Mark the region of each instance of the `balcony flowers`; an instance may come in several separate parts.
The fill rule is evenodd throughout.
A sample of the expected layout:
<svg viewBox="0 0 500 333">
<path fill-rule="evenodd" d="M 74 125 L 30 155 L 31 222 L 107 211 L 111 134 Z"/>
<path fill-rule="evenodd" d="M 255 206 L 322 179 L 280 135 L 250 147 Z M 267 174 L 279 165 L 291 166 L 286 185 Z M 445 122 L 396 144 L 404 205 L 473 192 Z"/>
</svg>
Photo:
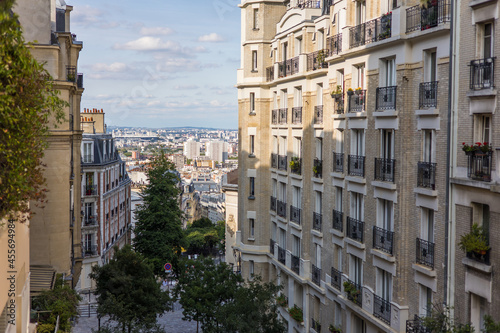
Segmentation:
<svg viewBox="0 0 500 333">
<path fill-rule="evenodd" d="M 462 149 L 467 155 L 481 153 L 486 154 L 492 151 L 492 146 L 487 142 L 477 142 L 473 145 L 469 145 L 464 142 L 462 144 Z"/>
<path fill-rule="evenodd" d="M 300 323 L 304 322 L 303 321 L 303 313 L 302 309 L 295 304 L 294 305 L 294 306 L 288 309 L 288 311 L 291 317 L 296 321 Z"/>
<path fill-rule="evenodd" d="M 286 307 L 288 304 L 288 300 L 286 296 L 282 294 L 276 298 L 277 305 L 282 307 Z"/>
<path fill-rule="evenodd" d="M 361 293 L 361 291 L 357 289 L 355 285 L 352 282 L 346 281 L 343 283 L 344 289 L 348 297 L 348 299 L 352 300 L 355 302 L 359 301 L 358 300 L 358 298 Z"/>
<path fill-rule="evenodd" d="M 299 157 L 292 157 L 291 161 L 289 163 L 290 168 L 292 172 L 299 172 L 301 167 L 300 161 Z"/>
<path fill-rule="evenodd" d="M 342 333 L 342 331 L 340 327 L 337 327 L 332 324 L 330 324 L 329 327 L 329 332 L 332 333 Z"/>
<path fill-rule="evenodd" d="M 317 60 L 319 68 L 322 68 L 325 62 L 326 56 L 326 52 L 323 50 L 319 50 L 317 54 Z"/>
<path fill-rule="evenodd" d="M 466 234 L 462 235 L 458 244 L 459 248 L 463 251 L 467 253 L 472 253 L 476 256 L 479 257 L 487 253 L 485 252 L 491 248 L 488 244 L 486 231 L 481 227 L 478 224 L 474 223 L 471 232 Z"/>
<path fill-rule="evenodd" d="M 362 89 L 363 88 L 359 87 L 353 92 L 357 95 L 360 95 L 362 93 Z"/>
<path fill-rule="evenodd" d="M 331 93 L 331 97 L 335 99 L 338 99 L 342 97 L 342 87 L 341 85 L 337 85 L 336 90 L 333 90 Z"/>
<path fill-rule="evenodd" d="M 354 94 L 354 90 L 351 88 L 350 87 L 347 91 L 347 95 L 352 96 Z"/>
</svg>

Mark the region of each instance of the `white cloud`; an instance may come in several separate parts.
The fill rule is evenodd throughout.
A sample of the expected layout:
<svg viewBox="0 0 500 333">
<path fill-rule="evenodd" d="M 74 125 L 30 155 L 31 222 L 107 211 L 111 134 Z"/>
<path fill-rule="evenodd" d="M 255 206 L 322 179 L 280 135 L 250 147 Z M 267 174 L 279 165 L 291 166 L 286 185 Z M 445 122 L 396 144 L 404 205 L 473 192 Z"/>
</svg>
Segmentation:
<svg viewBox="0 0 500 333">
<path fill-rule="evenodd" d="M 123 44 L 115 44 L 114 49 L 134 50 L 141 51 L 157 51 L 164 50 L 177 52 L 181 51 L 181 47 L 177 43 L 170 41 L 163 41 L 159 38 L 155 37 L 146 36 Z"/>
<path fill-rule="evenodd" d="M 172 88 L 175 90 L 188 90 L 197 89 L 200 87 L 196 85 L 177 85 Z"/>
<path fill-rule="evenodd" d="M 173 29 L 166 27 L 142 27 L 140 31 L 140 34 L 143 35 L 155 36 L 156 35 L 169 35 L 173 33 L 174 32 Z"/>
<path fill-rule="evenodd" d="M 115 73 L 127 71 L 128 67 L 125 63 L 117 62 L 111 63 L 113 64 L 97 63 L 92 65 L 91 68 L 92 71 L 103 72 L 110 72 Z"/>
<path fill-rule="evenodd" d="M 200 36 L 198 39 L 199 42 L 220 42 L 224 41 L 224 38 L 220 35 L 216 33 L 211 33 L 209 34 Z"/>
</svg>

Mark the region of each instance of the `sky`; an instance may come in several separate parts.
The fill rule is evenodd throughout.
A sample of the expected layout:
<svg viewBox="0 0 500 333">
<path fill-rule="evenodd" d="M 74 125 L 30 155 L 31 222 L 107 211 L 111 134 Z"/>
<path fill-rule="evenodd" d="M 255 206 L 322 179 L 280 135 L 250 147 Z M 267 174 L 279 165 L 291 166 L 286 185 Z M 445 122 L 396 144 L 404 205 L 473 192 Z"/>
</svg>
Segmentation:
<svg viewBox="0 0 500 333">
<path fill-rule="evenodd" d="M 107 126 L 149 127 L 154 128 L 191 126 L 230 129 L 237 129 L 237 104 L 236 71 L 240 63 L 240 12 L 238 0 L 148 0 L 144 1 L 116 0 L 66 0 L 66 4 L 74 6 L 71 15 L 71 30 L 83 44 L 78 63 L 78 72 L 84 74 L 84 91 L 80 108 L 96 108 L 105 110 Z"/>
</svg>

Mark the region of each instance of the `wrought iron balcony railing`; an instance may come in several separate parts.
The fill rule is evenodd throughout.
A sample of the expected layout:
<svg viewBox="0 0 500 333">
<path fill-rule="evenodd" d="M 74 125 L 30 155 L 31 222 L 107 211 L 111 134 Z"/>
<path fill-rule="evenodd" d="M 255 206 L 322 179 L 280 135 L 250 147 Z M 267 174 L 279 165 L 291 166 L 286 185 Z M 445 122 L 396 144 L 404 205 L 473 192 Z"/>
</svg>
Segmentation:
<svg viewBox="0 0 500 333">
<path fill-rule="evenodd" d="M 293 57 L 295 58 L 288 59 L 284 61 L 278 63 L 278 69 L 279 73 L 278 74 L 279 78 L 281 78 L 298 73 L 299 65 L 299 57 Z"/>
<path fill-rule="evenodd" d="M 84 257 L 90 256 L 94 256 L 97 255 L 97 245 L 84 245 L 83 247 L 83 251 Z"/>
<path fill-rule="evenodd" d="M 421 30 L 421 31 L 429 29 L 443 23 L 451 21 L 451 13 L 450 0 L 432 0 L 427 2 L 426 8 L 419 4 L 406 9 L 406 33 Z"/>
<path fill-rule="evenodd" d="M 347 217 L 347 237 L 348 237 L 361 243 L 365 242 L 364 241 L 364 222 L 350 217 Z"/>
<path fill-rule="evenodd" d="M 278 119 L 279 109 L 273 109 L 271 113 L 272 115 L 271 123 L 274 125 L 278 124 Z"/>
<path fill-rule="evenodd" d="M 428 82 L 420 83 L 419 90 L 419 107 L 420 109 L 433 107 L 437 107 L 438 81 L 431 81 L 433 82 Z"/>
<path fill-rule="evenodd" d="M 272 211 L 276 212 L 277 210 L 277 201 L 276 197 L 271 196 L 270 199 L 270 207 L 271 211 Z"/>
<path fill-rule="evenodd" d="M 418 238 L 416 240 L 416 262 L 423 265 L 427 266 L 433 269 L 434 269 L 434 243 Z"/>
<path fill-rule="evenodd" d="M 377 318 L 378 318 L 387 324 L 390 324 L 391 318 L 391 306 L 389 301 L 383 298 L 376 295 L 374 295 L 374 310 L 373 315 Z"/>
<path fill-rule="evenodd" d="M 287 108 L 280 108 L 279 110 L 278 123 L 281 124 L 287 124 Z"/>
<path fill-rule="evenodd" d="M 273 256 L 274 254 L 274 247 L 276 243 L 273 239 L 270 239 L 270 252 Z"/>
<path fill-rule="evenodd" d="M 331 269 L 331 285 L 336 289 L 340 291 L 341 289 L 341 272 L 333 267 Z"/>
<path fill-rule="evenodd" d="M 407 320 L 406 323 L 406 333 L 431 333 L 431 330 L 427 329 L 424 325 L 423 321 L 419 316 L 415 315 L 413 320 Z"/>
<path fill-rule="evenodd" d="M 390 86 L 388 87 L 378 87 L 376 90 L 376 110 L 396 110 L 397 90 L 397 86 Z"/>
<path fill-rule="evenodd" d="M 389 38 L 391 37 L 392 13 L 389 13 L 380 17 L 364 23 L 360 24 L 349 29 L 349 47 L 352 48 L 360 46 L 378 41 Z"/>
<path fill-rule="evenodd" d="M 318 178 L 322 178 L 322 160 L 317 158 L 316 157 L 313 161 L 313 173 L 314 177 Z"/>
<path fill-rule="evenodd" d="M 67 66 L 67 73 L 66 80 L 69 82 L 76 82 L 77 76 L 76 67 L 74 66 Z"/>
<path fill-rule="evenodd" d="M 323 105 L 318 105 L 314 107 L 314 124 L 323 124 Z"/>
<path fill-rule="evenodd" d="M 84 188 L 84 195 L 86 196 L 90 196 L 97 195 L 97 185 L 85 185 Z"/>
<path fill-rule="evenodd" d="M 496 57 L 491 57 L 493 58 L 488 58 L 476 60 L 472 60 L 469 65 L 470 67 L 470 90 L 477 90 L 489 88 L 494 88 L 494 65 Z"/>
<path fill-rule="evenodd" d="M 299 8 L 321 8 L 321 1 L 319 0 L 297 0 L 297 5 L 295 5 Z"/>
<path fill-rule="evenodd" d="M 84 218 L 84 225 L 87 226 L 93 226 L 97 225 L 97 215 L 86 215 Z"/>
<path fill-rule="evenodd" d="M 286 171 L 287 169 L 287 155 L 278 155 L 278 169 Z"/>
<path fill-rule="evenodd" d="M 394 182 L 395 168 L 395 159 L 377 158 L 375 158 L 375 173 L 374 178 L 377 180 L 383 181 Z"/>
<path fill-rule="evenodd" d="M 266 68 L 266 81 L 269 82 L 273 81 L 274 79 L 274 66 L 271 66 Z"/>
<path fill-rule="evenodd" d="M 430 188 L 435 191 L 435 187 L 436 183 L 435 181 L 436 175 L 436 163 L 426 162 L 422 162 L 418 162 L 417 185 L 419 187 Z"/>
<path fill-rule="evenodd" d="M 366 90 L 357 90 L 350 92 L 349 90 L 347 94 L 348 96 L 348 112 L 361 112 L 365 111 L 366 99 Z"/>
<path fill-rule="evenodd" d="M 302 158 L 296 157 L 292 157 L 292 159 L 290 163 L 290 168 L 292 173 L 294 174 L 301 175 Z"/>
<path fill-rule="evenodd" d="M 272 153 L 271 154 L 271 168 L 273 168 L 277 169 L 278 167 L 278 154 Z"/>
<path fill-rule="evenodd" d="M 292 254 L 291 255 L 291 270 L 297 274 L 298 275 L 300 275 L 300 259 L 299 257 Z"/>
<path fill-rule="evenodd" d="M 373 229 L 373 248 L 377 249 L 392 255 L 393 253 L 394 236 L 394 232 L 381 228 L 374 226 Z"/>
<path fill-rule="evenodd" d="M 283 264 L 285 265 L 286 263 L 286 250 L 280 246 L 278 246 L 278 261 Z"/>
<path fill-rule="evenodd" d="M 332 225 L 333 229 L 343 232 L 343 213 L 334 209 L 333 212 L 333 223 Z"/>
<path fill-rule="evenodd" d="M 307 71 L 311 71 L 323 68 L 328 68 L 328 63 L 324 62 L 329 53 L 329 50 L 325 49 L 315 51 L 311 53 L 307 54 Z"/>
<path fill-rule="evenodd" d="M 277 215 L 283 218 L 286 218 L 286 202 L 285 202 L 278 200 L 277 201 Z"/>
<path fill-rule="evenodd" d="M 311 327 L 315 332 L 320 333 L 321 331 L 321 323 L 313 318 L 311 318 Z"/>
<path fill-rule="evenodd" d="M 333 171 L 343 173 L 344 168 L 343 167 L 344 157 L 344 153 L 337 153 L 333 152 L 333 157 L 334 161 L 333 166 Z"/>
<path fill-rule="evenodd" d="M 348 174 L 352 176 L 357 176 L 364 177 L 365 175 L 365 156 L 353 155 L 348 155 Z"/>
<path fill-rule="evenodd" d="M 345 105 L 344 101 L 344 97 L 343 93 L 339 94 L 335 94 L 335 98 L 334 107 L 335 108 L 334 112 L 337 114 L 344 114 L 344 105 Z"/>
<path fill-rule="evenodd" d="M 331 56 L 339 54 L 342 50 L 342 33 L 339 33 L 335 35 L 326 39 L 326 43 L 328 51 L 328 56 Z"/>
<path fill-rule="evenodd" d="M 474 180 L 489 182 L 491 181 L 492 165 L 492 156 L 493 152 L 491 151 L 484 152 L 479 150 L 480 151 L 473 151 L 468 153 L 468 167 L 467 169 L 468 173 L 468 177 Z"/>
<path fill-rule="evenodd" d="M 293 107 L 292 110 L 292 124 L 301 124 L 302 122 L 302 107 Z"/>
<path fill-rule="evenodd" d="M 290 205 L 290 220 L 298 224 L 301 224 L 301 209 L 296 207 L 292 205 Z"/>
<path fill-rule="evenodd" d="M 313 263 L 312 268 L 312 280 L 316 285 L 320 286 L 321 274 L 321 269 L 316 266 Z"/>
<path fill-rule="evenodd" d="M 318 231 L 321 232 L 322 228 L 322 215 L 321 213 L 313 212 L 313 229 Z"/>
<path fill-rule="evenodd" d="M 347 284 L 348 288 L 344 285 L 344 290 L 346 293 L 348 300 L 352 301 L 352 302 L 361 307 L 362 305 L 362 286 L 349 279 L 348 278 L 345 284 Z"/>
</svg>

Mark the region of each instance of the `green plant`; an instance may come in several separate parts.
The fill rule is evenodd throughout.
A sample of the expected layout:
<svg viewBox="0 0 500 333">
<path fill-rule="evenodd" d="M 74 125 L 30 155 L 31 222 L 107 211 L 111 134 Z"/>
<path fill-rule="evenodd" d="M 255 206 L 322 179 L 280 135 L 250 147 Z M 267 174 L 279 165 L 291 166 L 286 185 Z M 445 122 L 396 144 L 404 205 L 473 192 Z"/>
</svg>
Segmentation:
<svg viewBox="0 0 500 333">
<path fill-rule="evenodd" d="M 479 152 L 487 153 L 492 151 L 492 146 L 487 142 L 477 142 L 473 145 L 469 145 L 464 142 L 462 144 L 462 150 L 467 153 L 475 152 Z"/>
<path fill-rule="evenodd" d="M 288 304 L 288 300 L 286 296 L 282 294 L 280 294 L 276 299 L 277 304 L 282 307 L 286 307 Z"/>
<path fill-rule="evenodd" d="M 331 94 L 332 98 L 341 97 L 342 93 L 342 87 L 341 85 L 337 85 L 335 90 L 332 90 Z"/>
<path fill-rule="evenodd" d="M 470 252 L 480 253 L 482 254 L 490 248 L 487 239 L 487 235 L 484 229 L 474 222 L 471 232 L 461 236 L 459 244 L 458 244 L 460 249 L 467 253 Z"/>
<path fill-rule="evenodd" d="M 317 175 L 321 174 L 322 170 L 322 166 L 320 165 L 316 165 L 314 166 L 313 167 L 313 172 L 316 176 Z"/>
<path fill-rule="evenodd" d="M 330 324 L 329 327 L 329 332 L 334 333 L 342 333 L 342 331 L 340 327 L 335 326 L 332 324 Z"/>
<path fill-rule="evenodd" d="M 289 165 L 292 171 L 299 171 L 301 167 L 300 159 L 297 157 L 292 157 L 291 162 L 290 160 Z"/>
<path fill-rule="evenodd" d="M 71 82 L 75 82 L 76 77 L 74 73 L 68 73 L 67 76 L 67 81 Z"/>
<path fill-rule="evenodd" d="M 320 50 L 319 52 L 318 50 L 317 57 L 317 61 L 319 66 L 322 66 L 325 61 L 326 57 L 326 52 L 324 50 Z"/>
<path fill-rule="evenodd" d="M 358 296 L 361 294 L 361 291 L 357 289 L 357 288 L 353 282 L 348 281 L 343 282 L 344 290 L 349 297 L 351 299 L 357 301 Z"/>
<path fill-rule="evenodd" d="M 303 313 L 302 309 L 295 304 L 294 305 L 294 306 L 288 309 L 288 311 L 291 317 L 298 322 L 302 322 L 303 320 Z"/>
</svg>

